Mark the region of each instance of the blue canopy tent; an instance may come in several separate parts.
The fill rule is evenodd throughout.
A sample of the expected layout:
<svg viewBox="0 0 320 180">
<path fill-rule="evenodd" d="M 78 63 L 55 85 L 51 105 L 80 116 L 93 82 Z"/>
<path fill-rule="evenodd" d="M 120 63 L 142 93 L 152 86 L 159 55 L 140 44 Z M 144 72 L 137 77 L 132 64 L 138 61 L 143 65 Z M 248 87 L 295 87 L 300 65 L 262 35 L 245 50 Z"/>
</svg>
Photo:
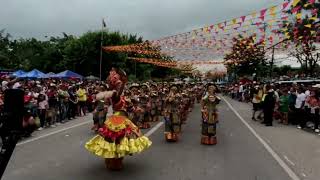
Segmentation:
<svg viewBox="0 0 320 180">
<path fill-rule="evenodd" d="M 76 73 L 69 70 L 67 70 L 62 72 L 61 72 L 53 76 L 53 77 L 58 78 L 76 78 L 81 79 L 84 77 Z"/>
<path fill-rule="evenodd" d="M 22 70 L 18 70 L 14 72 L 13 71 L 12 76 L 20 76 L 26 73 L 26 72 Z"/>
<path fill-rule="evenodd" d="M 46 75 L 42 72 L 36 69 L 35 69 L 31 71 L 23 74 L 19 76 L 16 77 L 25 78 L 44 78 L 45 76 Z"/>
<path fill-rule="evenodd" d="M 51 78 L 55 77 L 56 74 L 52 72 L 49 72 L 49 73 L 42 75 L 44 76 L 38 77 L 41 78 Z"/>
</svg>

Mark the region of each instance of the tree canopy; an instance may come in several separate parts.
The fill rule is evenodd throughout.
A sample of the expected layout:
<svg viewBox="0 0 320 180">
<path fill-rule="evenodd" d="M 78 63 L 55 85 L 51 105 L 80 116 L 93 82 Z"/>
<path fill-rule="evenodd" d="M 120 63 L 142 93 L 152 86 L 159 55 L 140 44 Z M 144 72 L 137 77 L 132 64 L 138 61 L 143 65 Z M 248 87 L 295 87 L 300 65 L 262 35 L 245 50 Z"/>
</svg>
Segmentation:
<svg viewBox="0 0 320 180">
<path fill-rule="evenodd" d="M 102 46 L 108 46 L 134 44 L 143 42 L 142 37 L 130 34 L 123 34 L 119 32 L 101 31 L 90 31 L 78 37 L 64 33 L 59 37 L 49 37 L 45 40 L 40 40 L 33 38 L 26 38 L 15 39 L 11 37 L 11 35 L 2 30 L 0 33 L 0 68 L 7 69 L 22 69 L 27 71 L 36 68 L 45 72 L 57 72 L 69 69 L 85 76 L 90 75 L 99 76 L 100 60 L 101 36 L 103 32 L 103 39 Z M 153 65 L 136 62 L 127 59 L 127 54 L 125 53 L 103 52 L 102 67 L 102 75 L 104 79 L 107 75 L 107 73 L 111 67 L 118 67 L 124 69 L 129 75 L 130 79 L 144 80 L 154 77 L 163 77 L 168 74 L 177 73 L 177 71 L 172 69 L 157 67 Z"/>
</svg>

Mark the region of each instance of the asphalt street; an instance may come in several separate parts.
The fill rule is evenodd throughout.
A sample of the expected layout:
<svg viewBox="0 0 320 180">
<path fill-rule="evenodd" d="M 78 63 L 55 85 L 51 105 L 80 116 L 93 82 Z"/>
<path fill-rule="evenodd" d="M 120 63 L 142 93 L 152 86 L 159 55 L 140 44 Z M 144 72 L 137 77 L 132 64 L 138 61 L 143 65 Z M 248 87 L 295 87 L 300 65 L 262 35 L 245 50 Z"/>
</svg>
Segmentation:
<svg viewBox="0 0 320 180">
<path fill-rule="evenodd" d="M 164 127 L 154 122 L 153 126 L 160 127 L 149 136 L 153 143 L 152 147 L 141 154 L 125 158 L 124 162 L 125 168 L 119 172 L 114 172 L 110 171 L 105 168 L 103 159 L 98 158 L 86 151 L 83 144 L 95 135 L 89 130 L 92 123 L 84 123 L 85 121 L 89 122 L 89 119 L 76 122 L 83 124 L 71 126 L 51 135 L 20 144 L 15 151 L 4 175 L 3 180 L 32 180 L 36 179 L 43 180 L 69 180 L 73 179 L 80 180 L 103 180 L 107 179 L 118 180 L 142 180 L 146 179 L 159 180 L 210 180 L 214 179 L 221 180 L 289 180 L 291 179 L 287 173 L 261 143 L 238 118 L 224 101 L 219 106 L 218 144 L 214 146 L 205 146 L 200 144 L 200 106 L 196 105 L 183 128 L 181 140 L 177 143 L 167 143 L 164 139 Z"/>
</svg>

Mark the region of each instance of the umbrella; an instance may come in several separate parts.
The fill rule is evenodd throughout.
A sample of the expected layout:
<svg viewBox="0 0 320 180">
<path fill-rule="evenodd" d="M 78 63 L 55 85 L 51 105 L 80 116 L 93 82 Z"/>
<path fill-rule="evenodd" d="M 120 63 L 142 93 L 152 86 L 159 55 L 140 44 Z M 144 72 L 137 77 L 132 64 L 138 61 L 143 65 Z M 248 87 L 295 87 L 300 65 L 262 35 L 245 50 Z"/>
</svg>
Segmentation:
<svg viewBox="0 0 320 180">
<path fill-rule="evenodd" d="M 36 69 L 35 69 L 31 71 L 18 76 L 16 77 L 25 78 L 44 78 L 45 76 L 46 75 L 42 72 Z"/>
<path fill-rule="evenodd" d="M 92 75 L 88 76 L 84 79 L 91 80 L 99 80 L 99 78 Z"/>
<path fill-rule="evenodd" d="M 52 77 L 59 78 L 76 78 L 81 79 L 84 77 L 76 73 L 69 70 L 67 70 L 62 72 L 61 72 L 52 76 Z"/>
</svg>

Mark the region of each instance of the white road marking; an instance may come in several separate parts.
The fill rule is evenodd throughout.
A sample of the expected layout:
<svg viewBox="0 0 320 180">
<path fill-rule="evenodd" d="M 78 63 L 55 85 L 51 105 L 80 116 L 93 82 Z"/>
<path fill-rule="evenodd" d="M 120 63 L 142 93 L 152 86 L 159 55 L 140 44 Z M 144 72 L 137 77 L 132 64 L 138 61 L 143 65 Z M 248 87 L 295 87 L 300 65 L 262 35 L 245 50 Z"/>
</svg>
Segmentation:
<svg viewBox="0 0 320 180">
<path fill-rule="evenodd" d="M 29 139 L 28 139 L 17 144 L 17 146 L 19 146 L 32 142 L 36 141 L 40 139 L 42 139 L 49 136 L 54 135 L 61 132 L 78 127 L 84 125 L 91 123 L 93 122 L 91 121 L 87 121 L 85 122 L 84 122 L 68 127 L 55 131 L 49 133 L 44 135 Z M 145 135 L 146 137 L 147 135 L 147 137 L 151 135 L 158 129 L 163 125 L 163 122 L 159 122 L 158 124 L 148 131 Z M 68 136 L 70 135 L 65 135 Z"/>
<path fill-rule="evenodd" d="M 160 122 L 151 129 L 144 135 L 148 137 L 151 135 L 165 123 L 161 121 L 162 122 Z"/>
<path fill-rule="evenodd" d="M 263 139 L 248 123 L 248 122 L 243 119 L 242 117 L 233 107 L 224 97 L 220 96 L 226 103 L 229 107 L 235 114 L 244 124 L 251 132 L 260 142 L 265 148 L 273 157 L 278 163 L 286 172 L 292 180 L 302 180 L 296 174 L 280 157 Z"/>
<path fill-rule="evenodd" d="M 49 133 L 44 135 L 39 136 L 34 138 L 28 139 L 17 144 L 17 146 L 18 146 L 32 142 L 46 137 L 62 132 L 73 128 L 81 126 L 87 124 L 92 123 L 92 121 L 88 121 L 84 122 L 68 127 L 55 131 Z"/>
<path fill-rule="evenodd" d="M 284 155 L 284 157 L 291 165 L 295 166 L 295 165 L 288 157 Z"/>
</svg>

